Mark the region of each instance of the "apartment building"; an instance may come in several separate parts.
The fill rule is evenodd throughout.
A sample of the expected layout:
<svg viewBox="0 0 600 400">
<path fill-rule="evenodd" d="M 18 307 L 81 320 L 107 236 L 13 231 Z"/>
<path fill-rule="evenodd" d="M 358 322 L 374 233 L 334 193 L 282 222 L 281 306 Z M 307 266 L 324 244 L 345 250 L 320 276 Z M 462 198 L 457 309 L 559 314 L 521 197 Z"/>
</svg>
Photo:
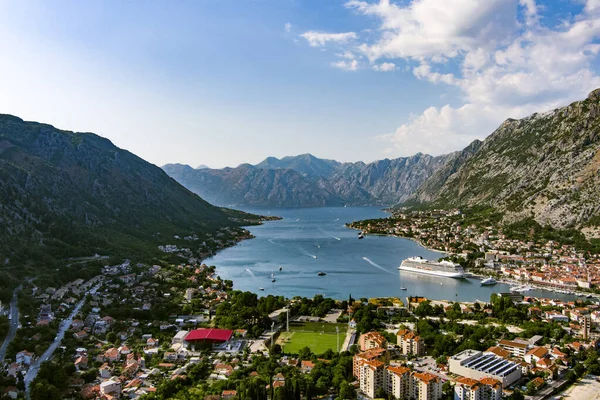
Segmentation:
<svg viewBox="0 0 600 400">
<path fill-rule="evenodd" d="M 389 353 L 386 349 L 374 349 L 364 352 L 355 355 L 353 359 L 353 375 L 358 378 L 360 373 L 359 369 L 364 361 L 380 361 L 386 364 L 389 362 Z"/>
<path fill-rule="evenodd" d="M 440 378 L 430 373 L 424 372 L 417 373 L 412 373 L 411 388 L 410 392 L 412 397 L 416 400 L 439 400 L 442 396 L 442 382 Z"/>
<path fill-rule="evenodd" d="M 454 387 L 454 400 L 502 400 L 502 386 L 501 382 L 492 378 L 484 378 L 477 380 L 466 377 L 460 377 L 457 381 Z"/>
<path fill-rule="evenodd" d="M 405 329 L 406 330 L 400 330 L 397 334 L 397 343 L 401 350 L 403 354 L 420 356 L 424 354 L 424 343 L 423 339 L 418 336 L 413 332 Z"/>
<path fill-rule="evenodd" d="M 384 386 L 384 379 L 385 365 L 382 361 L 374 360 L 372 361 L 363 361 L 359 368 L 359 378 L 360 390 L 368 396 L 374 398 L 377 391 Z"/>
<path fill-rule="evenodd" d="M 387 342 L 385 338 L 379 333 L 374 331 L 370 332 L 364 334 L 360 336 L 359 341 L 360 351 L 366 351 L 371 349 L 384 348 L 387 346 Z"/>
<path fill-rule="evenodd" d="M 403 366 L 387 366 L 384 376 L 385 383 L 384 387 L 387 393 L 392 395 L 397 399 L 409 398 L 411 381 L 411 369 Z"/>
</svg>

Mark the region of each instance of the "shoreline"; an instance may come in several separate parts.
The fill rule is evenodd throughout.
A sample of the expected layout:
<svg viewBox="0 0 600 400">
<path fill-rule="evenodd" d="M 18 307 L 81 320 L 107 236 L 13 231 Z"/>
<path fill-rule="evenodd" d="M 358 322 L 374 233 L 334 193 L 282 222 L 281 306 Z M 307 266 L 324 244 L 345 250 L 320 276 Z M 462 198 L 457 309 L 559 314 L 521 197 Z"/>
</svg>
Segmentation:
<svg viewBox="0 0 600 400">
<path fill-rule="evenodd" d="M 389 234 L 377 233 L 367 233 L 363 231 L 359 228 L 352 227 L 348 224 L 344 225 L 349 229 L 360 231 L 365 235 L 388 237 L 393 237 L 405 239 L 410 240 L 416 243 L 427 250 L 447 255 L 447 256 L 453 254 L 445 251 L 430 247 L 421 242 L 419 239 L 412 237 L 405 236 L 397 234 L 393 234 L 387 233 Z"/>
</svg>

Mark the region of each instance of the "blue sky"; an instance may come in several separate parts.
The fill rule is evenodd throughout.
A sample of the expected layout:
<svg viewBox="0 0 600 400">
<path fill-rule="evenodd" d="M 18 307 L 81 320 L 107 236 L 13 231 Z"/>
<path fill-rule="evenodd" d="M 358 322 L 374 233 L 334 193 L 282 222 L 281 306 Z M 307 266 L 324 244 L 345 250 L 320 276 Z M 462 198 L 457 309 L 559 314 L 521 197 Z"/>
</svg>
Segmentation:
<svg viewBox="0 0 600 400">
<path fill-rule="evenodd" d="M 436 155 L 458 150 L 476 138 L 483 139 L 508 117 L 517 118 L 554 108 L 584 97 L 599 85 L 598 62 L 600 27 L 600 0 L 502 0 L 304 1 L 282 0 L 230 1 L 12 1 L 0 1 L 0 111 L 70 130 L 95 132 L 157 165 L 172 162 L 219 167 L 308 152 L 320 157 L 349 161 L 366 161 L 410 155 L 420 151 Z"/>
</svg>

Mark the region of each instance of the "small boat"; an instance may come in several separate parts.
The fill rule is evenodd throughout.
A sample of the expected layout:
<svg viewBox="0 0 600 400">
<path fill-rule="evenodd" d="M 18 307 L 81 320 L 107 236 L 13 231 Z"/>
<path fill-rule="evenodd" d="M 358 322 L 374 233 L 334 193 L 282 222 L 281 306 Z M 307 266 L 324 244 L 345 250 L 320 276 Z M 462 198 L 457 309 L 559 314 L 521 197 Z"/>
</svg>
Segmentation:
<svg viewBox="0 0 600 400">
<path fill-rule="evenodd" d="M 318 276 L 325 276 L 326 274 L 326 272 L 320 271 L 319 273 L 318 271 Z"/>
<path fill-rule="evenodd" d="M 279 266 L 279 271 L 282 271 L 283 268 L 281 267 L 283 266 Z"/>
<path fill-rule="evenodd" d="M 261 291 L 264 291 L 264 288 L 263 287 L 259 287 L 260 292 Z"/>
<path fill-rule="evenodd" d="M 363 239 L 364 237 L 364 236 L 362 233 L 358 235 L 358 239 Z"/>
<path fill-rule="evenodd" d="M 592 295 L 590 294 L 588 294 L 584 297 L 588 298 L 592 298 Z"/>
<path fill-rule="evenodd" d="M 317 259 L 317 256 L 315 255 L 312 256 L 314 257 L 312 258 Z"/>
<path fill-rule="evenodd" d="M 400 290 L 407 290 L 407 288 L 405 287 L 401 287 Z"/>
<path fill-rule="evenodd" d="M 494 278 L 490 277 L 487 278 L 482 280 L 480 283 L 481 286 L 489 286 L 497 284 L 497 282 Z"/>
<path fill-rule="evenodd" d="M 440 285 L 443 285 L 443 282 L 440 282 Z"/>
<path fill-rule="evenodd" d="M 272 278 L 271 282 L 276 282 L 276 279 L 274 278 Z"/>
</svg>

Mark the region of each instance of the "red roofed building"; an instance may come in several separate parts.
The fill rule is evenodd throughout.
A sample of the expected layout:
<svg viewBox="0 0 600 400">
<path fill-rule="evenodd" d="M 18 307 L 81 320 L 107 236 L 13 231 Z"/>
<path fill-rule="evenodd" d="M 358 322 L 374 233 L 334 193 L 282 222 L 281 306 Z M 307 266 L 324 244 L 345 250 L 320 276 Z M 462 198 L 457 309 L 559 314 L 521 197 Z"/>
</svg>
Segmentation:
<svg viewBox="0 0 600 400">
<path fill-rule="evenodd" d="M 196 329 L 189 332 L 185 339 L 186 342 L 192 344 L 193 348 L 197 343 L 206 344 L 217 344 L 224 343 L 229 341 L 233 334 L 233 330 L 215 329 L 212 328 L 208 329 L 203 328 L 201 329 Z"/>
</svg>

